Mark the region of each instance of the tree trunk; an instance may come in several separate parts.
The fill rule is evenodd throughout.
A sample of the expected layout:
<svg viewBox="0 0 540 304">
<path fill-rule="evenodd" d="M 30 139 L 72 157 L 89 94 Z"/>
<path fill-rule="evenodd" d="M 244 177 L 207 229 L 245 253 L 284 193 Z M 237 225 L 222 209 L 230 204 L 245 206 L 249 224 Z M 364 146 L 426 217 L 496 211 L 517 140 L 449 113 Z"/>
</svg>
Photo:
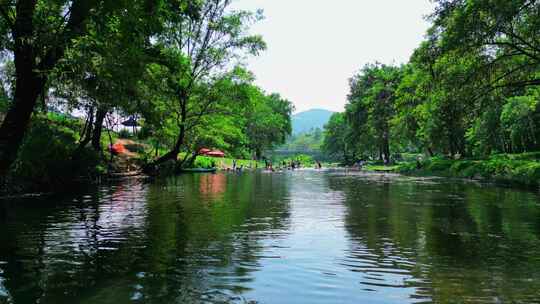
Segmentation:
<svg viewBox="0 0 540 304">
<path fill-rule="evenodd" d="M 44 114 L 48 113 L 48 107 L 47 103 L 48 99 L 48 88 L 46 84 L 45 83 L 42 87 L 42 91 L 40 95 L 40 99 L 42 111 Z"/>
<path fill-rule="evenodd" d="M 153 166 L 158 165 L 170 160 L 174 160 L 176 161 L 181 148 L 184 143 L 186 131 L 186 126 L 185 126 L 187 118 L 187 103 L 188 97 L 184 93 L 180 98 L 181 111 L 180 116 L 180 131 L 174 146 L 171 150 L 153 162 Z"/>
<path fill-rule="evenodd" d="M 34 16 L 38 0 L 20 0 L 16 2 L 15 19 L 11 33 L 14 41 L 15 89 L 13 104 L 0 127 L 0 176 L 6 174 L 14 161 L 23 140 L 33 112 L 40 94 L 43 92 L 47 77 L 46 73 L 56 65 L 58 59 L 62 57 L 66 46 L 65 43 L 58 43 L 50 48 L 37 64 L 37 55 L 36 50 L 39 46 L 35 36 Z M 88 15 L 92 7 L 87 1 L 73 1 L 70 10 L 70 17 L 67 23 L 64 34 L 68 35 L 66 42 L 81 34 L 85 19 Z"/>
<path fill-rule="evenodd" d="M 31 118 L 33 111 L 43 87 L 43 79 L 38 76 L 33 70 L 32 60 L 26 52 L 17 52 L 15 60 L 17 69 L 16 76 L 16 85 L 13 105 L 8 111 L 6 116 L 0 128 L 0 175 L 6 174 L 10 167 L 17 157 L 17 153 L 22 142 Z"/>
<path fill-rule="evenodd" d="M 195 163 L 196 159 L 198 155 L 198 152 L 193 152 L 190 158 L 185 160 L 182 164 L 179 164 L 183 167 L 184 164 L 188 166 L 189 167 L 193 167 Z"/>
<path fill-rule="evenodd" d="M 79 148 L 82 148 L 86 146 L 91 140 L 93 131 L 94 119 L 94 108 L 92 107 L 91 106 L 88 112 L 88 117 L 87 119 L 81 135 L 81 139 L 79 143 Z"/>
<path fill-rule="evenodd" d="M 351 164 L 350 163 L 346 149 L 343 149 L 342 153 L 344 162 L 344 164 L 349 165 L 347 164 Z"/>
<path fill-rule="evenodd" d="M 101 137 L 103 125 L 104 120 L 107 114 L 106 110 L 102 108 L 98 108 L 97 112 L 96 113 L 96 118 L 92 135 L 91 143 L 95 151 L 101 151 Z"/>
<path fill-rule="evenodd" d="M 43 89 L 44 82 L 42 77 L 37 73 L 34 46 L 32 45 L 34 28 L 33 17 L 36 5 L 36 1 L 21 1 L 16 5 L 17 16 L 12 33 L 14 40 L 15 87 L 15 93 L 12 107 L 8 110 L 7 114 L 0 128 L 0 175 L 5 175 L 17 157 L 17 153 L 22 142 L 32 114 L 38 98 Z"/>
<path fill-rule="evenodd" d="M 451 155 L 452 159 L 453 157 L 456 153 L 455 144 L 453 137 L 453 136 L 450 135 L 448 140 L 449 140 L 450 157 Z"/>
<path fill-rule="evenodd" d="M 255 151 L 255 157 L 257 160 L 261 158 L 262 156 L 262 152 L 260 148 L 256 148 Z"/>
<path fill-rule="evenodd" d="M 40 91 L 39 84 L 34 83 L 40 81 L 26 76 L 21 77 L 17 77 L 17 84 L 13 106 L 8 112 L 0 128 L 0 175 L 6 174 L 10 167 L 17 157 L 17 153 L 25 135 L 35 105 Z M 24 85 L 28 83 L 30 85 Z"/>
<path fill-rule="evenodd" d="M 159 158 L 152 164 L 157 165 L 158 165 L 170 160 L 175 160 L 176 162 L 179 152 L 180 154 L 180 149 L 184 141 L 185 133 L 185 127 L 182 125 L 180 128 L 180 132 L 176 142 L 173 148 L 168 152 Z"/>
<path fill-rule="evenodd" d="M 384 157 L 384 164 L 386 165 L 390 163 L 390 156 L 389 139 L 388 132 L 386 132 L 383 134 L 383 138 L 382 153 Z"/>
</svg>

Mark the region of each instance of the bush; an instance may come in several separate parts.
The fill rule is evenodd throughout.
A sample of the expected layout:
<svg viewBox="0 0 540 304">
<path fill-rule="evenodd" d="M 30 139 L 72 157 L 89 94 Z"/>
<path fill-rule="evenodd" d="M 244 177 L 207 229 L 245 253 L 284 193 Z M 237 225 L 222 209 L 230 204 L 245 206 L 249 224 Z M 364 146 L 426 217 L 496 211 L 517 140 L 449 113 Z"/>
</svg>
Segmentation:
<svg viewBox="0 0 540 304">
<path fill-rule="evenodd" d="M 131 133 L 126 129 L 121 129 L 118 133 L 118 137 L 121 138 L 122 138 L 126 139 L 131 137 Z"/>
<path fill-rule="evenodd" d="M 510 154 L 496 154 L 491 156 L 491 159 L 504 160 L 534 160 L 539 161 L 540 159 L 540 152 L 526 152 L 528 153 Z"/>
<path fill-rule="evenodd" d="M 303 167 L 306 167 L 311 166 L 315 164 L 315 162 L 312 156 L 303 154 L 301 154 L 293 157 L 282 160 L 277 163 L 278 164 L 283 163 L 284 160 L 288 165 L 291 161 L 299 161 Z"/>
<path fill-rule="evenodd" d="M 398 171 L 402 173 L 407 173 L 416 172 L 422 174 L 428 174 L 432 173 L 444 176 L 475 178 L 479 177 L 491 180 L 528 185 L 540 185 L 540 153 L 536 152 L 534 153 L 510 154 L 497 154 L 488 159 L 480 160 L 449 160 L 438 158 L 434 158 L 427 160 L 418 168 L 414 162 L 400 164 Z"/>
<path fill-rule="evenodd" d="M 428 162 L 426 166 L 427 170 L 434 171 L 442 171 L 449 170 L 453 163 L 453 161 L 451 160 L 442 159 L 438 158 L 435 158 Z"/>
<path fill-rule="evenodd" d="M 1 98 L 0 96 L 0 116 L 2 112 L 3 113 L 7 112 L 7 111 L 9 107 L 9 100 L 6 98 L 2 96 Z"/>
<path fill-rule="evenodd" d="M 50 114 L 49 118 L 39 117 L 34 119 L 21 147 L 16 161 L 10 173 L 9 179 L 11 191 L 19 192 L 24 191 L 52 191 L 65 190 L 67 185 L 71 184 L 81 177 L 94 176 L 99 174 L 100 156 L 91 149 L 81 149 L 76 151 L 78 135 L 74 128 L 79 122 Z"/>
<path fill-rule="evenodd" d="M 216 163 L 216 160 L 212 158 L 198 156 L 195 161 L 194 163 L 194 167 L 197 168 L 211 168 L 215 167 Z"/>
</svg>

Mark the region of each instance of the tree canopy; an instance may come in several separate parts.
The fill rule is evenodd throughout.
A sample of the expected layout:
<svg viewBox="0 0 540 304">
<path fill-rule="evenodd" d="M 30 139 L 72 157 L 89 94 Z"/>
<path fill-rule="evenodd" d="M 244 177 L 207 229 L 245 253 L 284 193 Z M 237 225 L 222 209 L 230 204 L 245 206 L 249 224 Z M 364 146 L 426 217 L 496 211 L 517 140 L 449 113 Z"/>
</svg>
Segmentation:
<svg viewBox="0 0 540 304">
<path fill-rule="evenodd" d="M 241 157 L 261 157 L 264 151 L 283 142 L 291 130 L 290 116 L 293 109 L 291 102 L 274 93 L 266 93 L 254 84 L 254 76 L 242 66 L 243 59 L 249 56 L 256 56 L 267 47 L 261 36 L 249 34 L 250 26 L 262 19 L 262 11 L 232 10 L 231 0 L 96 1 L 92 0 L 60 1 L 13 0 L 0 2 L 0 25 L 2 64 L 0 110 L 3 114 L 0 129 L 0 174 L 5 175 L 17 159 L 22 145 L 35 117 L 46 114 L 49 109 L 83 118 L 79 130 L 75 130 L 76 149 L 70 159 L 77 160 L 85 150 L 90 149 L 104 156 L 103 140 L 118 124 L 119 119 L 131 117 L 142 128 L 139 137 L 153 146 L 156 152 L 151 162 L 155 165 L 171 160 L 178 161 L 179 166 L 188 165 L 201 147 L 219 148 Z"/>
<path fill-rule="evenodd" d="M 494 153 L 511 153 L 537 151 L 540 147 L 539 137 L 540 109 L 538 99 L 540 46 L 536 38 L 540 32 L 540 5 L 539 1 L 447 0 L 436 0 L 436 11 L 429 17 L 433 25 L 428 31 L 425 41 L 416 49 L 409 62 L 402 66 L 388 66 L 377 64 L 367 64 L 350 82 L 349 100 L 345 113 L 343 130 L 348 130 L 352 134 L 347 141 L 349 150 L 353 151 L 357 159 L 369 157 L 389 163 L 392 159 L 392 153 L 411 152 L 452 157 L 484 157 Z M 327 143 L 343 142 L 343 134 L 335 132 L 336 120 L 326 127 Z M 341 159 L 345 162 L 351 162 L 344 154 Z M 329 153 L 333 153 L 331 145 L 326 145 Z"/>
</svg>

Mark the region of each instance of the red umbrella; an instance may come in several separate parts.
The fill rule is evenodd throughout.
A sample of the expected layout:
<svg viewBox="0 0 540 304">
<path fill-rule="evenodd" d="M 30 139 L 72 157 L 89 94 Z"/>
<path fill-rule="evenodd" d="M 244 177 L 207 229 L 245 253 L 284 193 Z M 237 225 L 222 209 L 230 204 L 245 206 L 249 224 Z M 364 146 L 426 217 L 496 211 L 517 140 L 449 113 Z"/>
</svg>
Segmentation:
<svg viewBox="0 0 540 304">
<path fill-rule="evenodd" d="M 199 150 L 199 154 L 201 155 L 205 155 L 210 152 L 211 152 L 211 150 L 207 148 L 202 148 Z"/>
<path fill-rule="evenodd" d="M 111 150 L 113 154 L 122 154 L 126 152 L 126 149 L 123 144 L 119 143 L 115 143 L 117 144 L 110 145 L 110 150 Z"/>
<path fill-rule="evenodd" d="M 225 157 L 225 153 L 219 150 L 214 150 L 206 153 L 207 156 L 218 157 Z"/>
</svg>

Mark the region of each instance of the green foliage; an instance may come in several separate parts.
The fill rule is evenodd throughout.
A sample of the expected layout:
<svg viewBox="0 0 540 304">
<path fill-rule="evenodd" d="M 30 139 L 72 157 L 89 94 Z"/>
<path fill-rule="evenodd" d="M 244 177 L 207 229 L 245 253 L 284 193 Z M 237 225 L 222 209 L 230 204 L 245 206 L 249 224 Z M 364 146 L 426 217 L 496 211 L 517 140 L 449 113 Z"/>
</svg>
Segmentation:
<svg viewBox="0 0 540 304">
<path fill-rule="evenodd" d="M 197 157 L 197 158 L 194 163 L 194 167 L 197 168 L 212 168 L 216 167 L 216 163 L 215 159 L 210 158 L 206 157 Z"/>
<path fill-rule="evenodd" d="M 448 159 L 495 159 L 489 156 L 501 153 L 517 153 L 540 150 L 540 113 L 539 72 L 540 62 L 538 52 L 540 45 L 534 38 L 540 29 L 540 3 L 535 1 L 447 0 L 436 0 L 436 9 L 431 18 L 433 25 L 428 31 L 427 38 L 415 51 L 408 64 L 399 68 L 376 64 L 367 64 L 350 82 L 349 102 L 346 108 L 344 120 L 327 126 L 325 145 L 327 154 L 350 150 L 355 158 L 388 159 L 389 151 L 427 154 L 430 158 L 421 165 L 425 170 L 440 172 L 452 171 L 469 176 L 475 175 L 498 176 L 505 170 L 509 171 L 510 176 L 535 177 L 534 168 L 513 163 L 507 166 L 495 161 L 476 163 L 472 161 L 458 164 Z M 414 163 L 405 167 L 414 170 L 418 164 Z"/>
<path fill-rule="evenodd" d="M 538 145 L 537 140 L 539 134 L 538 130 L 540 127 L 538 123 L 540 116 L 540 108 L 537 96 L 518 96 L 510 98 L 503 108 L 501 115 L 501 123 L 504 131 L 509 136 L 514 151 L 529 151 L 535 148 L 535 145 Z"/>
<path fill-rule="evenodd" d="M 489 108 L 479 116 L 475 118 L 470 127 L 467 131 L 466 136 L 467 142 L 470 146 L 471 151 L 473 156 L 486 157 L 490 155 L 492 151 L 497 151 L 498 147 L 502 147 L 503 143 L 501 137 L 499 136 L 502 132 L 500 119 L 501 111 L 501 106 L 495 106 Z"/>
<path fill-rule="evenodd" d="M 9 98 L 8 100 L 7 96 L 1 96 L 0 94 L 0 113 L 6 113 L 9 107 Z"/>
<path fill-rule="evenodd" d="M 248 30 L 250 25 L 261 18 L 259 13 L 229 9 L 231 0 L 199 1 L 198 13 L 189 15 L 166 27 L 162 35 L 156 36 L 159 60 L 148 67 L 148 84 L 143 85 L 143 92 L 148 97 L 142 114 L 146 121 L 154 126 L 155 145 L 172 143 L 170 151 L 156 162 L 175 158 L 181 152 L 195 151 L 204 146 L 211 146 L 234 150 L 239 146 L 246 143 L 245 134 L 242 128 L 247 113 L 240 110 L 251 103 L 246 91 L 253 79 L 250 73 L 234 65 L 241 55 L 256 55 L 267 47 L 261 37 L 249 35 Z"/>
<path fill-rule="evenodd" d="M 521 160 L 536 161 L 540 161 L 540 152 L 530 152 L 530 153 L 510 154 L 496 154 L 491 156 L 492 159 L 511 160 Z"/>
<path fill-rule="evenodd" d="M 27 191 L 56 191 L 64 189 L 68 185 L 73 184 L 77 179 L 95 176 L 101 173 L 100 160 L 99 155 L 90 149 L 78 149 L 77 141 L 78 137 L 77 131 L 79 127 L 79 122 L 59 115 L 53 114 L 48 117 L 36 117 L 34 120 L 22 146 L 15 164 L 10 175 L 11 185 L 11 190 L 16 192 Z"/>
<path fill-rule="evenodd" d="M 304 154 L 299 154 L 292 157 L 277 160 L 276 165 L 281 165 L 284 161 L 286 164 L 290 164 L 292 162 L 300 162 L 301 166 L 304 167 L 310 167 L 314 165 L 315 161 L 312 156 Z"/>
<path fill-rule="evenodd" d="M 261 158 L 263 152 L 268 149 L 271 149 L 278 145 L 285 143 L 287 136 L 291 134 L 292 129 L 291 120 L 291 115 L 294 108 L 291 102 L 283 98 L 278 94 L 265 95 L 257 88 L 253 87 L 250 93 L 251 107 L 247 110 L 245 115 L 246 121 L 246 134 L 248 138 L 248 146 L 250 150 L 254 152 L 257 158 Z"/>
<path fill-rule="evenodd" d="M 393 172 L 399 169 L 400 167 L 401 166 L 395 165 L 391 166 L 379 165 L 373 164 L 369 164 L 362 167 L 362 170 L 378 172 Z"/>
<path fill-rule="evenodd" d="M 194 168 L 208 168 L 217 167 L 221 169 L 232 168 L 234 160 L 236 163 L 237 167 L 252 168 L 264 168 L 264 164 L 263 162 L 245 159 L 221 158 L 217 158 L 202 156 L 198 156 L 194 164 Z"/>
<path fill-rule="evenodd" d="M 484 160 L 452 160 L 441 158 L 433 158 L 422 161 L 419 166 L 414 162 L 400 164 L 396 170 L 403 173 L 436 174 L 434 175 L 470 178 L 476 178 L 509 183 L 515 183 L 525 185 L 540 185 L 540 157 L 539 153 L 525 153 L 521 154 L 498 154 Z"/>
<path fill-rule="evenodd" d="M 12 92 L 5 92 L 6 88 L 19 87 L 37 88 L 39 99 L 21 101 L 37 103 L 41 106 L 28 112 L 46 112 L 48 108 L 60 109 L 62 113 L 86 113 L 86 124 L 61 116 L 51 117 L 51 128 L 34 127 L 30 130 L 13 171 L 13 177 L 27 180 L 29 185 L 46 188 L 54 188 L 56 171 L 73 169 L 73 179 L 82 174 L 78 168 L 87 168 L 89 176 L 94 174 L 98 155 L 109 157 L 103 148 L 116 139 L 116 134 L 107 132 L 125 116 L 136 117 L 142 129 L 137 138 L 151 145 L 152 151 L 141 151 L 141 161 L 153 162 L 157 156 L 162 156 L 164 169 L 176 170 L 180 163 L 174 163 L 178 155 L 181 161 L 192 162 L 193 152 L 203 147 L 220 149 L 235 157 L 247 158 L 260 157 L 264 151 L 284 143 L 291 130 L 292 103 L 277 94 L 267 94 L 254 84 L 253 74 L 238 66 L 246 55 L 256 56 L 267 47 L 260 36 L 250 34 L 249 27 L 263 18 L 260 11 L 253 12 L 231 9 L 231 0 L 171 1 L 120 0 L 103 2 L 41 1 L 28 2 L 29 8 L 21 11 L 15 7 L 17 2 L 3 4 L 6 14 L 0 15 L 0 34 L 3 38 L 0 48 L 8 53 L 2 63 L 0 102 L 0 112 L 7 109 Z M 18 83 L 12 78 L 20 73 L 10 58 L 25 58 L 26 55 L 12 56 L 14 52 L 27 50 L 34 58 L 26 58 L 33 71 L 39 71 L 40 75 L 26 75 L 29 80 L 43 77 L 44 86 Z M 33 20 L 32 26 L 20 33 L 9 27 L 9 23 L 26 24 L 25 20 Z M 47 137 L 52 147 L 49 154 L 39 150 Z M 23 33 L 19 41 L 24 41 L 22 48 L 14 48 L 14 35 Z M 86 155 L 90 143 L 96 155 Z M 120 131 L 119 137 L 129 137 L 128 131 Z M 65 181 L 62 173 L 56 178 L 60 183 Z M 21 122 L 20 128 L 24 130 L 26 122 Z M 41 121 L 35 120 L 32 125 L 39 125 Z M 172 166 L 166 160 L 174 160 Z"/>
<path fill-rule="evenodd" d="M 398 141 L 394 140 L 393 131 L 391 126 L 396 114 L 397 89 L 403 74 L 404 67 L 397 67 L 380 64 L 368 64 L 362 68 L 359 74 L 354 76 L 350 81 L 350 89 L 345 114 L 334 114 L 326 127 L 325 151 L 345 163 L 353 163 L 358 156 L 368 155 L 378 157 L 386 163 L 391 162 L 390 147 L 398 145 Z"/>
<path fill-rule="evenodd" d="M 131 132 L 129 130 L 125 129 L 121 129 L 118 133 L 118 137 L 120 138 L 124 138 L 126 139 L 131 137 Z"/>
<path fill-rule="evenodd" d="M 279 147 L 280 150 L 300 152 L 317 152 L 321 151 L 322 144 L 324 139 L 323 132 L 320 128 L 316 128 L 306 132 L 295 135 L 291 135 L 283 146 Z"/>
<path fill-rule="evenodd" d="M 353 132 L 350 126 L 346 120 L 345 114 L 341 113 L 336 113 L 331 116 L 329 122 L 325 125 L 324 138 L 322 148 L 325 153 L 333 160 L 337 160 L 349 165 L 356 160 L 356 148 L 354 143 L 352 142 Z"/>
</svg>

